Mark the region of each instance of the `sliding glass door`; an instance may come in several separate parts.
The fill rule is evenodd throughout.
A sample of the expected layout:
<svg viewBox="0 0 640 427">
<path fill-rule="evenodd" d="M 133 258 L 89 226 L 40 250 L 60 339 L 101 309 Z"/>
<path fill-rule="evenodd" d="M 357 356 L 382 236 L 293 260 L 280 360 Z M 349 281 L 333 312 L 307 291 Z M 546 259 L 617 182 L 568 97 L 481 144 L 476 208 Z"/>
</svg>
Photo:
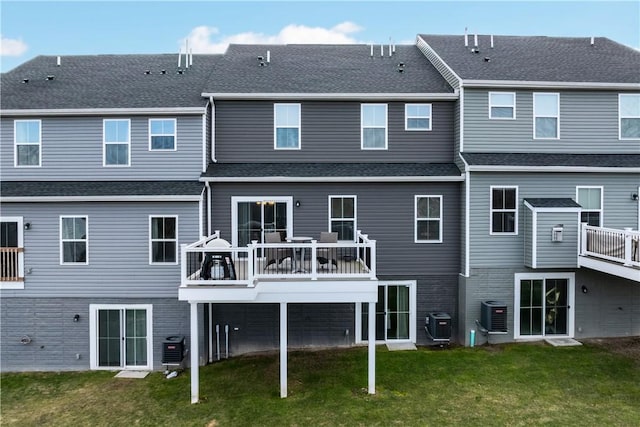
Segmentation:
<svg viewBox="0 0 640 427">
<path fill-rule="evenodd" d="M 264 234 L 270 232 L 280 232 L 284 238 L 292 234 L 292 201 L 291 197 L 232 197 L 232 216 L 234 232 L 233 241 L 234 246 L 245 247 L 253 241 L 264 242 Z"/>
</svg>

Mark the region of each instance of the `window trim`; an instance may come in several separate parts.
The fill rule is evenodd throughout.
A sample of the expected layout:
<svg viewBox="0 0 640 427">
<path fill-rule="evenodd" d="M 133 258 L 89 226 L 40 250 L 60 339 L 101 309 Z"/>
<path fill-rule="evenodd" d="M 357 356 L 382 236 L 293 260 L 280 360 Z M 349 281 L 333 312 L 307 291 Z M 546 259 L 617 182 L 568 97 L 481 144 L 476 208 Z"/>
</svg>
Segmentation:
<svg viewBox="0 0 640 427">
<path fill-rule="evenodd" d="M 353 242 L 357 241 L 357 195 L 328 195 L 328 231 L 331 232 L 332 230 L 332 221 L 336 221 L 340 220 L 345 221 L 345 218 L 332 218 L 332 199 L 339 199 L 352 198 L 354 206 L 353 227 L 353 240 L 338 240 L 344 242 Z"/>
<path fill-rule="evenodd" d="M 405 131 L 432 131 L 432 116 L 433 108 L 431 103 L 405 103 Z M 428 118 L 429 122 L 429 126 L 426 128 L 409 128 L 408 121 L 411 118 Z M 429 110 L 428 116 L 417 116 L 419 115 L 414 116 L 412 115 L 410 116 L 407 110 L 409 106 L 427 106 Z"/>
<path fill-rule="evenodd" d="M 89 220 L 87 215 L 60 215 L 59 220 L 59 237 L 60 265 L 69 266 L 76 266 L 89 265 Z M 86 235 L 85 239 L 63 239 L 63 227 L 62 223 L 65 218 L 85 218 L 85 233 Z M 84 242 L 85 244 L 86 257 L 85 262 L 64 262 L 64 242 Z"/>
<path fill-rule="evenodd" d="M 301 105 L 300 103 L 274 103 L 273 106 L 274 118 L 273 122 L 274 130 L 274 150 L 301 150 L 302 141 L 301 122 L 302 118 Z M 277 126 L 277 107 L 282 105 L 283 106 L 296 106 L 298 111 L 298 122 L 297 126 Z M 298 147 L 278 147 L 277 143 L 278 143 L 277 131 L 279 128 L 286 129 L 298 129 Z"/>
<path fill-rule="evenodd" d="M 176 265 L 179 263 L 178 250 L 178 242 L 179 223 L 179 219 L 178 215 L 153 214 L 149 216 L 149 232 L 148 236 L 149 250 L 149 265 Z M 152 239 L 153 218 L 175 218 L 175 239 L 168 239 L 164 238 L 160 239 Z M 153 243 L 156 242 L 172 242 L 172 240 L 175 244 L 175 262 L 153 262 Z"/>
<path fill-rule="evenodd" d="M 414 243 L 420 244 L 425 243 L 443 243 L 443 195 L 414 195 Z M 418 200 L 421 198 L 438 198 L 440 201 L 439 217 L 437 220 L 440 226 L 439 229 L 439 238 L 436 240 L 422 240 L 418 238 L 418 221 L 434 221 L 434 218 L 418 218 Z"/>
<path fill-rule="evenodd" d="M 640 140 L 640 136 L 636 137 L 622 137 L 622 118 L 635 118 L 640 120 L 640 111 L 638 116 L 622 116 L 621 111 L 621 99 L 624 97 L 636 97 L 640 98 L 640 93 L 635 93 L 623 94 L 619 93 L 618 96 L 618 134 L 619 140 Z"/>
<path fill-rule="evenodd" d="M 546 140 L 555 140 L 560 139 L 560 93 L 556 92 L 533 92 L 533 139 Z M 546 115 L 538 115 L 536 111 L 536 97 L 540 95 L 556 95 L 557 114 L 556 116 Z M 557 120 L 556 133 L 555 137 L 538 137 L 536 133 L 536 118 L 554 118 Z"/>
<path fill-rule="evenodd" d="M 172 152 L 177 151 L 177 118 L 148 118 L 148 141 L 149 145 L 148 147 L 148 151 L 157 152 Z M 172 121 L 174 126 L 174 130 L 173 134 L 164 133 L 160 134 L 156 134 L 152 133 L 152 121 Z M 152 143 L 152 136 L 173 136 L 173 148 L 165 149 L 167 148 L 153 148 Z"/>
<path fill-rule="evenodd" d="M 519 209 L 519 190 L 518 186 L 500 185 L 490 185 L 489 204 L 489 235 L 502 236 L 518 236 Z M 493 210 L 493 189 L 515 189 L 515 209 L 505 209 Z M 509 212 L 514 211 L 514 232 L 505 232 L 493 231 L 493 212 Z"/>
<path fill-rule="evenodd" d="M 131 167 L 131 119 L 103 119 L 103 167 L 111 167 L 115 168 L 126 167 Z M 106 142 L 106 122 L 117 122 L 119 121 L 126 121 L 128 124 L 128 129 L 127 142 Z M 107 164 L 106 153 L 106 149 L 107 145 L 126 145 L 128 153 L 127 164 Z"/>
<path fill-rule="evenodd" d="M 42 119 L 23 119 L 21 120 L 14 120 L 14 167 L 19 168 L 35 168 L 42 167 Z M 17 124 L 25 122 L 37 122 L 39 130 L 38 143 L 18 143 L 17 138 Z M 18 165 L 18 146 L 22 146 L 24 145 L 36 145 L 39 147 L 38 152 L 38 165 Z"/>
<path fill-rule="evenodd" d="M 0 280 L 0 289 L 4 290 L 9 289 L 15 290 L 16 289 L 24 289 L 24 280 L 25 276 L 24 261 L 24 251 L 18 253 L 18 272 L 19 276 L 23 280 L 15 281 L 4 281 Z M 18 244 L 18 248 L 24 249 L 24 218 L 21 216 L 0 216 L 0 222 L 17 222 Z"/>
<path fill-rule="evenodd" d="M 361 124 L 360 128 L 361 140 L 361 150 L 388 150 L 388 104 L 382 103 L 361 103 Z M 385 124 L 384 128 L 385 132 L 385 142 L 384 147 L 365 147 L 364 144 L 364 109 L 368 106 L 384 106 L 385 120 Z M 366 129 L 381 129 L 381 126 L 367 126 Z"/>
<path fill-rule="evenodd" d="M 604 221 L 604 186 L 576 186 L 576 197 L 575 199 L 576 203 L 580 204 L 579 199 L 579 189 L 600 189 L 600 209 L 586 209 L 581 207 L 580 215 L 583 212 L 599 212 L 599 227 L 603 227 Z"/>
<path fill-rule="evenodd" d="M 494 120 L 516 120 L 516 92 L 496 91 L 489 91 L 488 94 L 488 107 L 489 119 Z M 507 107 L 512 108 L 512 117 L 494 117 L 492 113 L 492 107 Z M 505 104 L 498 104 L 492 102 L 492 95 L 512 95 L 512 104 L 509 105 Z"/>
</svg>

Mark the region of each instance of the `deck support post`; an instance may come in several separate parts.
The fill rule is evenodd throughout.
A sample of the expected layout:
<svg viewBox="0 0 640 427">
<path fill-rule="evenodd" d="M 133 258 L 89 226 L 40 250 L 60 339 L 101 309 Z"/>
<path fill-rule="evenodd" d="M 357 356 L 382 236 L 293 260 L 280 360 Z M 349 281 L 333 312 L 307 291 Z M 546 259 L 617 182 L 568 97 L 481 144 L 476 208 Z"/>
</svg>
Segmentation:
<svg viewBox="0 0 640 427">
<path fill-rule="evenodd" d="M 191 390 L 191 403 L 194 404 L 199 402 L 199 357 L 198 338 L 199 340 L 198 331 L 198 303 L 194 302 L 190 302 L 190 350 L 189 348 L 190 357 Z"/>
<path fill-rule="evenodd" d="M 287 377 L 288 373 L 287 368 L 287 331 L 288 327 L 287 312 L 287 303 L 281 301 L 280 306 L 280 394 L 281 398 L 287 397 Z"/>
<path fill-rule="evenodd" d="M 368 313 L 368 394 L 375 394 L 375 376 L 376 356 L 375 352 L 376 334 L 376 302 L 369 302 Z"/>
</svg>

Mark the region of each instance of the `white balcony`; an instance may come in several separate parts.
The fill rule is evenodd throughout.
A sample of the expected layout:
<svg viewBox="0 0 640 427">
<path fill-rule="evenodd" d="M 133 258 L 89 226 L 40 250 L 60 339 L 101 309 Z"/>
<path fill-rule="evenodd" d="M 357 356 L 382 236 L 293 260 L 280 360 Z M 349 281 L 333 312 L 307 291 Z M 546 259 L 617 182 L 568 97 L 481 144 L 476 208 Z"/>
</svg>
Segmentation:
<svg viewBox="0 0 640 427">
<path fill-rule="evenodd" d="M 623 230 L 590 226 L 583 222 L 581 226 L 581 235 L 578 262 L 580 267 L 586 267 L 632 280 L 640 282 L 640 231 L 635 231 L 629 228 Z"/>
</svg>

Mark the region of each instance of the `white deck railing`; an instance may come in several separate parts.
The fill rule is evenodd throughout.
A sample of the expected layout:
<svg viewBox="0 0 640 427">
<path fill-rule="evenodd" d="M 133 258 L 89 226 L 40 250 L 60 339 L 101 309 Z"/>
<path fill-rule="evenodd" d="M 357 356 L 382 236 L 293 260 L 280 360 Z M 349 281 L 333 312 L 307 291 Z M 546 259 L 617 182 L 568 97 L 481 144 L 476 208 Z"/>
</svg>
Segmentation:
<svg viewBox="0 0 640 427">
<path fill-rule="evenodd" d="M 322 243 L 312 239 L 309 243 L 259 243 L 255 241 L 245 247 L 229 247 L 216 245 L 219 240 L 219 232 L 188 245 L 181 245 L 181 286 L 198 286 L 235 285 L 253 287 L 257 282 L 292 279 L 305 280 L 331 279 L 335 280 L 350 279 L 376 279 L 376 242 L 357 230 L 355 242 Z"/>
<path fill-rule="evenodd" d="M 20 282 L 24 281 L 24 249 L 16 247 L 0 247 L 0 282 Z"/>
<path fill-rule="evenodd" d="M 609 261 L 620 263 L 627 267 L 640 267 L 640 231 L 634 231 L 629 228 L 623 230 L 591 226 L 584 223 L 581 226 L 581 240 L 580 255 L 598 258 Z"/>
</svg>

